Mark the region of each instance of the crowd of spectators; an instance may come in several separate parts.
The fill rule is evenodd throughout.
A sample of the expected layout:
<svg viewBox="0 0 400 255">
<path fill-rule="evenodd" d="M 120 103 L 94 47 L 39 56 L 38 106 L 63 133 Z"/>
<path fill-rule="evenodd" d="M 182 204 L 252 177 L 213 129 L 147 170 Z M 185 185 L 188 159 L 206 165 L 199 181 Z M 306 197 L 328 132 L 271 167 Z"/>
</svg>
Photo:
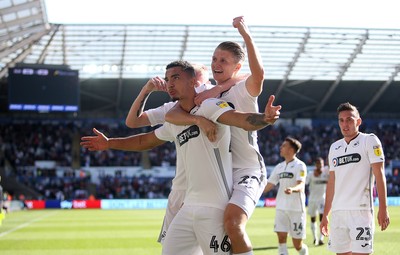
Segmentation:
<svg viewBox="0 0 400 255">
<path fill-rule="evenodd" d="M 72 136 L 76 129 L 76 125 L 71 122 L 65 123 L 61 123 L 57 121 L 45 121 L 41 122 L 33 121 L 5 121 L 0 123 L 0 149 L 4 155 L 12 165 L 13 167 L 24 166 L 33 166 L 37 160 L 55 160 L 59 166 L 70 166 L 72 162 L 72 156 L 71 152 L 72 144 Z"/>
<path fill-rule="evenodd" d="M 171 179 L 167 178 L 157 178 L 150 176 L 144 176 L 146 175 L 128 177 L 115 174 L 114 176 L 108 175 L 104 176 L 100 178 L 101 181 L 99 185 L 97 185 L 97 197 L 109 199 L 117 198 L 130 199 L 142 199 L 163 198 L 167 198 L 170 191 L 171 185 Z"/>
<path fill-rule="evenodd" d="M 55 161 L 58 166 L 69 167 L 73 165 L 74 159 L 82 167 L 105 166 L 142 166 L 146 163 L 152 166 L 175 166 L 176 154 L 174 144 L 169 142 L 155 149 L 145 152 L 146 158 L 142 152 L 128 152 L 113 150 L 109 150 L 101 152 L 89 152 L 79 146 L 80 136 L 92 135 L 92 128 L 95 127 L 109 136 L 126 136 L 149 131 L 151 128 L 135 129 L 127 128 L 123 120 L 81 121 L 72 121 L 55 120 L 51 121 L 26 120 L 22 121 L 0 121 L 0 155 L 7 159 L 19 177 L 21 182 L 32 187 L 42 194 L 44 198 L 58 199 L 59 197 L 72 198 L 81 198 L 89 195 L 86 191 L 91 178 L 73 175 L 73 171 L 67 172 L 62 176 L 50 176 L 44 173 L 38 174 L 25 169 L 35 165 L 36 161 L 44 160 Z M 286 136 L 292 136 L 301 141 L 303 146 L 298 156 L 308 165 L 312 165 L 315 158 L 319 156 L 326 159 L 330 144 L 342 136 L 335 120 L 326 121 L 314 121 L 313 125 L 277 124 L 259 131 L 259 146 L 267 166 L 273 166 L 282 161 L 279 155 L 279 146 Z M 144 176 L 132 177 L 117 175 L 111 176 L 103 176 L 100 183 L 96 184 L 96 197 L 101 198 L 166 198 L 169 192 L 170 184 L 170 179 L 160 179 Z M 391 161 L 400 161 L 400 123 L 389 121 L 383 122 L 365 121 L 360 130 L 364 132 L 373 132 L 381 139 L 386 158 L 387 167 L 391 167 Z M 400 196 L 400 177 L 394 173 L 387 176 L 389 196 Z M 76 150 L 80 153 L 74 153 L 73 146 L 78 146 Z"/>
</svg>

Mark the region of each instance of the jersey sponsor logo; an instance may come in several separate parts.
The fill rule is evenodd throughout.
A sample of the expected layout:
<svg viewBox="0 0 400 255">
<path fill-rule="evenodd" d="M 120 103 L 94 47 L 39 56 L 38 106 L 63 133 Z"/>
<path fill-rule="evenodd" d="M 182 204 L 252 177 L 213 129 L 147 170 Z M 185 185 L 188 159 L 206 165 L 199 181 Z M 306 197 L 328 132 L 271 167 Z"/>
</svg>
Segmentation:
<svg viewBox="0 0 400 255">
<path fill-rule="evenodd" d="M 229 107 L 228 103 L 224 101 L 219 101 L 215 104 L 221 108 L 224 108 Z"/>
<path fill-rule="evenodd" d="M 283 172 L 279 174 L 279 178 L 282 179 L 290 179 L 294 178 L 294 174 L 290 172 Z"/>
<path fill-rule="evenodd" d="M 353 154 L 346 155 L 339 157 L 333 159 L 333 166 L 336 167 L 344 165 L 351 163 L 358 163 L 361 159 L 361 155 L 357 153 L 353 153 Z"/>
<path fill-rule="evenodd" d="M 373 146 L 373 150 L 375 155 L 379 157 L 380 156 L 382 156 L 382 151 L 381 146 L 377 145 L 378 146 Z"/>
<path fill-rule="evenodd" d="M 180 146 L 184 145 L 186 143 L 191 139 L 199 136 L 200 132 L 200 130 L 198 126 L 194 125 L 184 130 L 180 133 L 177 135 L 177 139 L 179 143 Z"/>
</svg>

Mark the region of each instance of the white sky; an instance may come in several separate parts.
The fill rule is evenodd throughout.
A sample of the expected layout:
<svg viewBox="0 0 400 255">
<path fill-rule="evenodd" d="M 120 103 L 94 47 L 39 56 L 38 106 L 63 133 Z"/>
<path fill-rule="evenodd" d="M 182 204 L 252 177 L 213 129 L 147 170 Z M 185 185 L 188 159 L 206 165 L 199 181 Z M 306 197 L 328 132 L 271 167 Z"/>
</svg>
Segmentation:
<svg viewBox="0 0 400 255">
<path fill-rule="evenodd" d="M 110 24 L 116 23 L 123 24 L 214 24 L 223 25 L 230 24 L 234 17 L 243 15 L 248 25 L 287 26 L 330 27 L 363 28 L 391 28 L 400 29 L 400 0 L 138 0 L 45 0 L 48 17 L 48 21 L 52 23 L 83 24 L 81 23 Z"/>
</svg>

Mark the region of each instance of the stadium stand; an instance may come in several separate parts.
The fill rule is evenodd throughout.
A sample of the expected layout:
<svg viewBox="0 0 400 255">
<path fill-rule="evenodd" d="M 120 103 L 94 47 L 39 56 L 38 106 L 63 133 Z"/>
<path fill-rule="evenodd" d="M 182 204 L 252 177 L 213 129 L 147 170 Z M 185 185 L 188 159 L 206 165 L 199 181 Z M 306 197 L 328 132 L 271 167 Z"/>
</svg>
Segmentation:
<svg viewBox="0 0 400 255">
<path fill-rule="evenodd" d="M 171 170 L 175 164 L 175 150 L 173 144 L 168 143 L 163 146 L 144 153 L 111 151 L 91 153 L 80 149 L 79 138 L 83 135 L 91 134 L 93 126 L 109 135 L 120 136 L 146 131 L 150 129 L 128 129 L 123 122 L 134 98 L 149 78 L 163 74 L 164 66 L 171 61 L 182 58 L 204 64 L 210 63 L 213 49 L 223 40 L 239 40 L 237 33 L 229 24 L 222 25 L 104 24 L 52 24 L 47 22 L 44 0 L 8 0 L 0 2 L 0 141 L 0 174 L 3 178 L 2 186 L 16 198 L 85 198 L 93 194 L 100 198 L 151 198 L 166 197 L 170 187 Z M 393 169 L 400 168 L 400 126 L 400 86 L 399 75 L 400 29 L 291 27 L 251 26 L 252 32 L 259 48 L 266 73 L 263 92 L 259 99 L 260 110 L 264 108 L 270 94 L 276 95 L 276 103 L 283 106 L 280 124 L 259 131 L 260 149 L 269 167 L 279 162 L 279 144 L 285 136 L 292 135 L 304 144 L 299 157 L 310 166 L 317 155 L 326 158 L 330 143 L 340 137 L 335 118 L 338 104 L 347 101 L 357 105 L 364 120 L 362 131 L 376 133 L 380 138 L 385 149 L 388 187 L 388 195 L 399 195 L 399 174 Z M 75 112 L 10 111 L 8 71 L 16 67 L 45 69 L 79 70 L 79 110 Z M 153 93 L 146 104 L 148 108 L 156 107 L 169 100 L 165 93 Z M 144 170 L 135 175 L 128 174 L 125 166 Z M 170 169 L 167 175 L 160 174 L 158 169 Z M 242 69 L 245 73 L 249 68 L 246 63 Z M 115 168 L 112 172 L 106 171 L 106 167 Z M 149 174 L 157 166 L 156 174 Z M 92 173 L 86 168 L 96 168 Z"/>
<path fill-rule="evenodd" d="M 135 166 L 143 169 L 143 153 L 117 151 L 91 152 L 79 148 L 79 155 L 72 155 L 72 147 L 79 146 L 79 141 L 73 141 L 74 135 L 77 131 L 81 135 L 91 134 L 93 126 L 112 136 L 125 136 L 143 130 L 134 130 L 126 128 L 122 121 L 110 120 L 102 122 L 84 121 L 75 122 L 65 121 L 32 121 L 21 121 L 1 122 L 0 127 L 1 154 L 4 155 L 3 161 L 9 162 L 9 170 L 8 177 L 12 174 L 16 176 L 17 181 L 35 192 L 33 195 L 22 190 L 9 190 L 12 195 L 45 199 L 75 199 L 88 198 L 91 194 L 98 198 L 166 198 L 169 192 L 171 176 L 163 177 L 154 176 L 150 174 L 130 175 L 120 169 L 109 173 L 101 173 L 98 180 L 94 180 L 89 172 L 82 170 L 86 167 L 108 166 L 112 167 Z M 304 146 L 298 156 L 308 165 L 312 166 L 314 158 L 320 156 L 326 159 L 330 144 L 340 136 L 339 131 L 335 122 L 315 121 L 316 125 L 294 125 L 283 122 L 259 131 L 260 149 L 268 166 L 272 166 L 281 161 L 279 154 L 279 145 L 283 138 L 289 135 L 298 138 Z M 385 123 L 372 121 L 365 121 L 362 132 L 373 132 L 381 138 L 385 152 L 389 195 L 399 195 L 400 185 L 400 176 L 394 174 L 392 170 L 393 161 L 400 161 L 400 123 L 390 122 Z M 150 169 L 156 167 L 175 166 L 175 152 L 174 145 L 169 142 L 162 146 L 146 152 L 150 161 Z M 40 162 L 55 162 L 53 166 L 48 167 L 40 165 Z M 71 167 L 73 160 L 78 160 L 80 166 L 76 169 Z M 271 171 L 272 167 L 267 168 Z"/>
</svg>

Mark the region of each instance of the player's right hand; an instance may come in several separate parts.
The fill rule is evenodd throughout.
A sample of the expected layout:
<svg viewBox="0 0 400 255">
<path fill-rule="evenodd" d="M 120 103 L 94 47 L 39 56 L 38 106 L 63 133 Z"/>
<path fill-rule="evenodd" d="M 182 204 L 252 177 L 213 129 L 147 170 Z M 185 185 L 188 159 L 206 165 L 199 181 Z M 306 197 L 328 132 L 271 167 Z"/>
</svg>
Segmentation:
<svg viewBox="0 0 400 255">
<path fill-rule="evenodd" d="M 166 83 L 164 79 L 158 76 L 155 77 L 150 79 L 146 84 L 148 90 L 151 91 L 162 91 L 167 92 L 167 88 Z"/>
<path fill-rule="evenodd" d="M 93 132 L 97 135 L 93 136 L 85 136 L 81 138 L 81 142 L 80 145 L 90 151 L 98 151 L 105 150 L 109 149 L 108 143 L 108 139 L 103 133 L 99 131 L 95 128 L 93 128 Z"/>
</svg>

